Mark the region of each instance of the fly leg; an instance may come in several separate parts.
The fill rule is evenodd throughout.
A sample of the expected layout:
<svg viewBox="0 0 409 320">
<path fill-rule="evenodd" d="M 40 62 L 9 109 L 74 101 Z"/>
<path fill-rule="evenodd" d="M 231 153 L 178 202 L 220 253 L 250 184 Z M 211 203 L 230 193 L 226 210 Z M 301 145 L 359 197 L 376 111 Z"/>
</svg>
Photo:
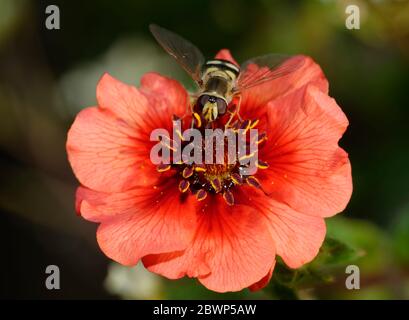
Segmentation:
<svg viewBox="0 0 409 320">
<path fill-rule="evenodd" d="M 242 100 L 242 96 L 240 95 L 238 95 L 238 103 L 236 104 L 235 109 L 234 111 L 229 114 L 231 114 L 229 119 L 225 125 L 225 128 L 229 128 L 228 127 L 233 119 L 237 114 L 238 119 L 242 122 L 242 119 L 239 113 L 241 101 Z"/>
</svg>

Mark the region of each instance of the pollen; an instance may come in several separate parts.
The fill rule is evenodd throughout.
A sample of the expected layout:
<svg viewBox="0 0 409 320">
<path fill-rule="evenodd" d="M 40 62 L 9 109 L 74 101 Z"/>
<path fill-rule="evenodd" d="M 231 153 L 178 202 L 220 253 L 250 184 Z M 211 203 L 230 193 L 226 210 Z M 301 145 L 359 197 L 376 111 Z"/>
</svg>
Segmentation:
<svg viewBox="0 0 409 320">
<path fill-rule="evenodd" d="M 231 206 L 234 205 L 234 198 L 233 193 L 229 190 L 228 190 L 223 193 L 223 197 L 227 204 Z"/>
<path fill-rule="evenodd" d="M 196 197 L 198 201 L 203 201 L 207 196 L 207 192 L 204 190 L 203 189 L 199 190 L 196 194 Z"/>
<path fill-rule="evenodd" d="M 243 180 L 240 174 L 236 173 L 232 173 L 234 174 L 230 174 L 232 175 L 230 176 L 234 184 L 235 183 L 237 185 L 241 185 L 243 182 Z"/>
<path fill-rule="evenodd" d="M 269 166 L 267 162 L 260 160 L 258 160 L 257 163 L 257 167 L 261 169 L 267 169 Z"/>
<path fill-rule="evenodd" d="M 243 150 L 237 151 L 233 161 L 229 161 L 229 151 L 227 143 L 224 144 L 224 159 L 223 163 L 196 163 L 188 163 L 184 160 L 171 165 L 160 164 L 157 168 L 158 171 L 163 172 L 172 169 L 176 170 L 176 176 L 178 180 L 178 188 L 181 193 L 185 193 L 189 192 L 194 195 L 197 201 L 203 201 L 209 197 L 222 197 L 228 206 L 232 206 L 236 203 L 234 195 L 235 188 L 239 188 L 244 184 L 262 190 L 261 182 L 253 175 L 249 175 L 247 170 L 251 164 L 256 165 L 258 169 L 267 169 L 269 165 L 267 162 L 257 159 L 258 153 L 257 151 L 250 152 L 250 139 L 245 139 L 246 146 L 245 153 Z M 244 134 L 250 129 L 254 129 L 260 121 L 258 119 L 246 120 L 237 119 L 230 125 L 226 125 L 225 129 L 233 130 L 238 140 L 240 134 Z M 204 132 L 206 128 L 202 127 L 201 119 L 199 114 L 193 112 L 192 121 L 192 127 Z M 252 138 L 253 143 L 259 144 L 267 139 L 266 133 L 262 133 Z M 163 141 L 163 143 L 170 146 L 174 145 L 171 139 L 168 141 Z M 224 142 L 228 142 L 228 136 L 224 135 Z M 182 141 L 182 145 L 188 143 L 188 141 Z M 202 145 L 207 145 L 203 139 Z M 215 154 L 213 156 L 215 161 Z M 216 141 L 216 144 L 220 142 Z"/>
<path fill-rule="evenodd" d="M 246 178 L 246 181 L 248 185 L 256 188 L 261 188 L 261 185 L 257 178 L 254 177 L 254 176 L 250 176 Z"/>
<path fill-rule="evenodd" d="M 171 166 L 170 164 L 161 164 L 157 166 L 157 171 L 160 172 L 164 172 L 170 170 Z"/>
<path fill-rule="evenodd" d="M 182 174 L 184 178 L 188 178 L 192 176 L 194 172 L 193 168 L 191 167 L 185 167 L 182 173 Z"/>
<path fill-rule="evenodd" d="M 195 167 L 195 171 L 200 172 L 206 172 L 207 169 L 205 168 L 207 167 L 201 164 L 196 164 Z"/>
<path fill-rule="evenodd" d="M 181 180 L 179 184 L 179 188 L 180 192 L 184 193 L 185 192 L 189 189 L 190 184 L 189 181 L 183 180 Z"/>
</svg>

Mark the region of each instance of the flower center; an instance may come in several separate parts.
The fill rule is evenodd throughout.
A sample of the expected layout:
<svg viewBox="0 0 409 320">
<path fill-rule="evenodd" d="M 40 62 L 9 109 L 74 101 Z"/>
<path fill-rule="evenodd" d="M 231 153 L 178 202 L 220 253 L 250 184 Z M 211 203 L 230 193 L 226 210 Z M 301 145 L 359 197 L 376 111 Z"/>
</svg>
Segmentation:
<svg viewBox="0 0 409 320">
<path fill-rule="evenodd" d="M 261 185 L 254 175 L 254 170 L 269 168 L 266 162 L 257 159 L 258 151 L 252 151 L 251 145 L 261 145 L 267 138 L 265 133 L 247 136 L 249 129 L 253 129 L 257 126 L 258 120 L 236 120 L 234 123 L 224 128 L 223 133 L 229 130 L 229 134 L 233 133 L 236 142 L 244 141 L 244 148 L 237 148 L 232 152 L 228 145 L 223 144 L 223 159 L 222 163 L 215 161 L 200 163 L 191 162 L 187 163 L 182 161 L 170 164 L 161 164 L 156 168 L 160 173 L 171 169 L 176 171 L 176 176 L 178 179 L 178 187 L 180 192 L 184 193 L 189 191 L 193 193 L 198 201 L 202 201 L 210 194 L 221 194 L 228 205 L 234 205 L 234 197 L 231 189 L 241 186 L 246 183 L 249 186 L 261 189 Z M 200 128 L 201 124 L 196 125 L 197 121 L 192 124 L 194 129 L 199 129 L 204 133 L 204 128 Z M 221 142 L 223 143 L 228 141 L 225 134 L 222 142 L 216 140 L 216 145 Z M 203 138 L 200 145 L 204 146 L 207 145 Z M 252 165 L 257 168 L 250 171 Z M 164 144 L 167 146 L 171 149 L 170 144 Z M 182 144 L 188 144 L 185 140 Z M 214 155 L 211 159 L 215 160 Z M 203 155 L 205 154 L 206 150 L 204 150 Z"/>
</svg>

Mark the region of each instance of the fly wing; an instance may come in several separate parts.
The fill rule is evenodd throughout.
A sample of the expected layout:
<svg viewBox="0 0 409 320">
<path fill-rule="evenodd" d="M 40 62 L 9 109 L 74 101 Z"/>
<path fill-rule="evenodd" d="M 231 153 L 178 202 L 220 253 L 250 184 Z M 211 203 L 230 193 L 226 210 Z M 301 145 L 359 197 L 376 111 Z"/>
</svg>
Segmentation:
<svg viewBox="0 0 409 320">
<path fill-rule="evenodd" d="M 168 52 L 171 56 L 175 58 L 176 60 L 195 81 L 198 82 L 201 80 L 201 73 L 202 67 L 205 61 L 204 57 L 200 50 L 195 46 L 191 43 L 180 36 L 170 31 L 156 25 L 152 24 L 149 27 L 151 32 L 160 45 L 162 46 L 164 50 Z"/>
<path fill-rule="evenodd" d="M 277 54 L 271 54 L 254 58 L 253 58 L 245 62 L 241 65 L 241 70 L 235 90 L 237 92 L 242 92 L 247 89 L 289 74 L 299 69 L 304 63 L 304 59 L 300 56 L 293 56 Z"/>
</svg>

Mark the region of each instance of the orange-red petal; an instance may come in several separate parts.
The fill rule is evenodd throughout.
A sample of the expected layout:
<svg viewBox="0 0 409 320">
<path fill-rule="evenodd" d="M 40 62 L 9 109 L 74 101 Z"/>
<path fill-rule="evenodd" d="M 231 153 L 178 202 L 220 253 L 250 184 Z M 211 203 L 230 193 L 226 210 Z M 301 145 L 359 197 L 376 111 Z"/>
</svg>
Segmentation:
<svg viewBox="0 0 409 320">
<path fill-rule="evenodd" d="M 95 107 L 83 109 L 77 116 L 68 133 L 67 143 L 66 147 L 69 161 L 76 176 L 81 183 L 87 187 L 100 191 L 112 192 L 125 190 L 138 185 L 149 185 L 158 177 L 149 159 L 149 152 L 146 156 L 146 148 L 135 143 L 133 138 L 134 130 L 126 123 L 114 117 L 112 113 Z"/>
<path fill-rule="evenodd" d="M 262 289 L 267 286 L 271 279 L 273 274 L 273 272 L 275 265 L 275 260 L 273 265 L 267 274 L 260 280 L 249 287 L 249 290 L 254 292 Z"/>
<path fill-rule="evenodd" d="M 172 125 L 171 119 L 174 114 L 183 114 L 186 109 L 188 98 L 187 93 L 177 81 L 151 73 L 146 75 L 141 79 L 141 89 L 123 83 L 106 74 L 101 79 L 97 88 L 97 97 L 99 108 L 86 108 L 78 114 L 68 134 L 67 143 L 67 149 L 68 157 L 74 172 L 79 181 L 85 186 L 98 191 L 107 192 L 120 192 L 140 185 L 152 185 L 158 175 L 155 171 L 149 157 L 151 148 L 156 142 L 150 141 L 151 130 L 158 128 L 170 129 Z"/>
<path fill-rule="evenodd" d="M 239 65 L 236 60 L 235 60 L 231 54 L 230 50 L 226 49 L 222 49 L 216 54 L 215 58 L 218 59 L 220 59 L 228 61 L 236 65 Z"/>
<path fill-rule="evenodd" d="M 80 188 L 77 194 L 79 198 L 77 203 L 81 214 L 84 218 L 92 221 L 101 222 L 97 232 L 97 239 L 100 247 L 105 254 L 112 259 L 124 265 L 135 265 L 139 259 L 146 255 L 185 249 L 191 241 L 195 231 L 196 224 L 193 198 L 174 190 L 172 185 L 167 182 L 167 186 L 149 190 L 145 188 L 137 188 L 121 193 L 115 193 L 109 194 L 97 192 L 88 189 Z"/>
<path fill-rule="evenodd" d="M 313 61 L 310 57 L 304 56 L 295 56 L 291 59 L 297 59 L 301 61 L 301 67 L 297 70 L 289 74 L 248 89 L 243 92 L 242 97 L 240 112 L 243 118 L 252 119 L 261 119 L 266 111 L 266 104 L 271 101 L 277 98 L 282 97 L 308 84 L 313 84 L 323 92 L 328 94 L 328 82 L 320 66 Z M 241 72 L 246 72 L 246 70 L 242 70 Z M 252 73 L 256 71 L 248 71 Z"/>
<path fill-rule="evenodd" d="M 143 259 L 145 266 L 151 271 L 173 279 L 182 277 L 186 274 L 190 277 L 198 277 L 199 281 L 208 288 L 218 292 L 237 291 L 250 286 L 264 277 L 270 270 L 275 258 L 275 250 L 273 241 L 266 222 L 262 215 L 250 207 L 237 205 L 229 206 L 219 197 L 211 198 L 202 207 L 198 212 L 198 227 L 192 243 L 184 252 L 176 252 L 168 254 L 151 255 Z"/>
<path fill-rule="evenodd" d="M 331 216 L 343 210 L 349 201 L 352 191 L 351 168 L 347 153 L 337 145 L 349 122 L 344 114 L 333 99 L 328 96 L 315 86 L 307 86 L 272 102 L 268 105 L 268 139 L 264 147 L 259 151 L 260 155 L 269 165 L 268 169 L 258 171 L 257 175 L 263 187 L 272 197 L 285 203 L 300 212 L 323 217 Z"/>
<path fill-rule="evenodd" d="M 284 203 L 268 197 L 260 190 L 253 191 L 254 189 L 248 190 L 252 187 L 243 186 L 237 196 L 243 204 L 250 205 L 262 215 L 266 218 L 268 227 L 271 235 L 273 239 L 277 255 L 281 256 L 284 262 L 291 268 L 297 268 L 309 262 L 316 257 L 324 240 L 326 232 L 326 228 L 324 218 L 310 215 L 299 212 Z"/>
</svg>

